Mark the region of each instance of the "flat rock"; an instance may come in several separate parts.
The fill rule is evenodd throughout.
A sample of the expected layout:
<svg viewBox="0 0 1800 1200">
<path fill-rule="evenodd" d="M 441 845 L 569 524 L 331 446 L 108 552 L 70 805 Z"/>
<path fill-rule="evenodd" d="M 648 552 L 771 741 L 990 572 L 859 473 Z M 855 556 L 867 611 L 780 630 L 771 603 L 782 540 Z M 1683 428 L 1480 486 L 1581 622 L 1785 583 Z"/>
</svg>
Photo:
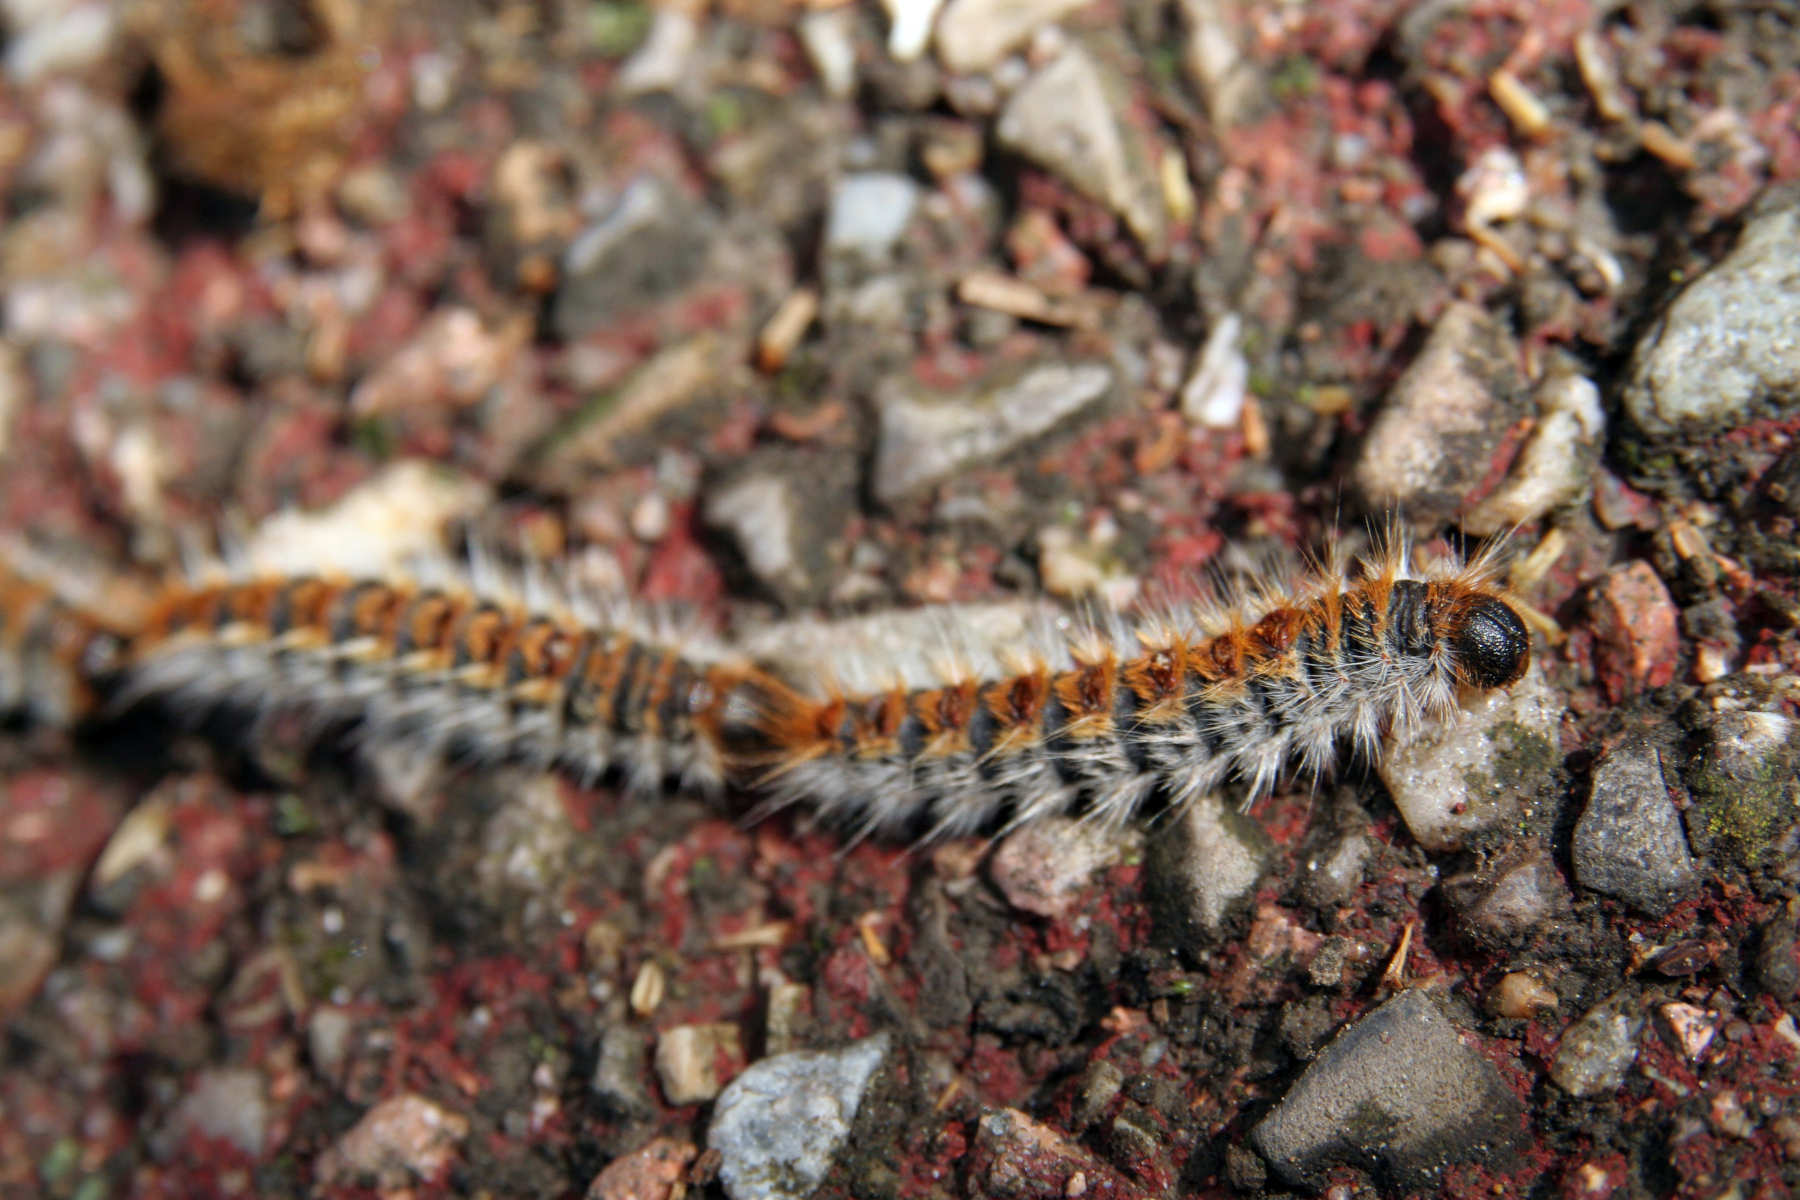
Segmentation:
<svg viewBox="0 0 1800 1200">
<path fill-rule="evenodd" d="M 885 1032 L 830 1052 L 798 1051 L 762 1059 L 741 1072 L 719 1095 L 707 1136 L 707 1145 L 720 1156 L 719 1177 L 732 1200 L 803 1200 L 819 1186 L 847 1139 L 869 1082 L 888 1055 L 892 1040 Z"/>
<path fill-rule="evenodd" d="M 1251 1133 L 1251 1142 L 1284 1180 L 1298 1187 L 1321 1187 L 1330 1168 L 1346 1164 L 1375 1173 L 1400 1190 L 1427 1187 L 1447 1165 L 1468 1162 L 1492 1164 L 1508 1155 L 1521 1130 L 1522 1105 L 1491 1064 L 1463 1042 L 1455 1026 L 1423 991 L 1402 992 L 1337 1035 L 1314 1059 L 1279 1104 Z"/>
<path fill-rule="evenodd" d="M 1655 437 L 1738 426 L 1766 409 L 1790 412 L 1800 405 L 1800 341 L 1793 333 L 1800 325 L 1800 194 L 1777 194 L 1745 225 L 1734 248 L 1725 258 L 1686 286 L 1636 345 L 1622 397 L 1624 411 L 1640 430 Z"/>
<path fill-rule="evenodd" d="M 878 394 L 879 428 L 873 466 L 873 490 L 878 501 L 894 502 L 966 469 L 999 457 L 1098 402 L 1109 392 L 1115 378 L 1111 368 L 1098 362 L 1040 363 L 1005 375 L 968 392 L 949 396 L 903 380 L 890 380 Z"/>
<path fill-rule="evenodd" d="M 1617 898 L 1650 915 L 1664 915 L 1697 887 L 1699 880 L 1676 807 L 1671 800 L 1657 749 L 1642 740 L 1631 740 L 1613 749 L 1595 767 L 1588 805 L 1576 825 L 1571 843 L 1575 876 L 1580 886 Z"/>
<path fill-rule="evenodd" d="M 1492 318 L 1473 304 L 1455 303 L 1443 312 L 1419 352 L 1384 400 L 1368 432 L 1354 470 L 1354 484 L 1371 511 L 1399 511 L 1415 522 L 1434 523 L 1454 518 L 1487 476 L 1508 429 L 1531 412 L 1514 339 Z"/>
</svg>

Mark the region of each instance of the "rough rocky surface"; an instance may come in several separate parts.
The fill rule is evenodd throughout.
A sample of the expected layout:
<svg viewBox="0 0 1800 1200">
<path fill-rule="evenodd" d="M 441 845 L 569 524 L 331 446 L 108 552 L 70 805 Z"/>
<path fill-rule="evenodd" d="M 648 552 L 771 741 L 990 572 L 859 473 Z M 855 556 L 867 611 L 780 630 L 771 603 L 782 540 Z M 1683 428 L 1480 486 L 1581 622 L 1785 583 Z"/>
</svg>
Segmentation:
<svg viewBox="0 0 1800 1200">
<path fill-rule="evenodd" d="M 1304 1071 L 1274 1110 L 1253 1129 L 1250 1139 L 1283 1179 L 1300 1186 L 1319 1187 L 1332 1166 L 1347 1163 L 1378 1171 L 1401 1189 L 1412 1188 L 1439 1176 L 1448 1165 L 1473 1161 L 1500 1167 L 1521 1135 L 1522 1107 L 1494 1068 L 1465 1043 L 1438 1005 L 1420 990 L 1404 992 L 1365 1015 L 1331 1041 Z"/>
</svg>

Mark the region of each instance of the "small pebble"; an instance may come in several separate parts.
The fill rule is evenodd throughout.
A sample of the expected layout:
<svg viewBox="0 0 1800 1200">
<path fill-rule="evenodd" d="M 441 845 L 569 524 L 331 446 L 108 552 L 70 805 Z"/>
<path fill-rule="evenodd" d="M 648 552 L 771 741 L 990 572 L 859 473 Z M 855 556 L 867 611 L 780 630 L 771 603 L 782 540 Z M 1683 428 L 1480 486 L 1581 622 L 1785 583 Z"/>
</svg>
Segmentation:
<svg viewBox="0 0 1800 1200">
<path fill-rule="evenodd" d="M 1017 1200 L 1072 1200 L 1091 1191 L 1100 1196 L 1125 1196 L 1138 1194 L 1120 1175 L 1094 1153 L 1053 1128 L 1015 1109 L 1001 1108 L 984 1113 L 977 1128 L 973 1157 L 974 1178 L 980 1182 L 980 1194 Z"/>
<path fill-rule="evenodd" d="M 1396 735 L 1376 765 L 1412 835 L 1427 849 L 1437 851 L 1460 849 L 1481 833 L 1504 826 L 1518 816 L 1523 801 L 1544 787 L 1560 757 L 1559 742 L 1563 701 L 1538 670 L 1531 670 L 1513 688 L 1479 694 L 1449 721 L 1423 724 L 1409 735 Z"/>
<path fill-rule="evenodd" d="M 1513 1019 L 1529 1018 L 1541 1012 L 1555 1011 L 1559 1002 L 1556 993 L 1529 972 L 1517 971 L 1503 976 L 1490 997 L 1490 1004 L 1494 1012 L 1501 1016 Z"/>
<path fill-rule="evenodd" d="M 837 99 L 847 98 L 854 93 L 856 85 L 856 48 L 852 33 L 852 12 L 844 7 L 809 10 L 798 22 L 798 31 L 802 44 L 827 96 Z"/>
<path fill-rule="evenodd" d="M 598 1055 L 590 1085 L 603 1111 L 617 1119 L 633 1121 L 649 1119 L 657 1110 L 645 1083 L 650 1053 L 650 1041 L 647 1033 L 631 1025 L 617 1024 L 602 1030 Z"/>
<path fill-rule="evenodd" d="M 469 1131 L 468 1119 L 422 1096 L 409 1093 L 385 1099 L 367 1111 L 361 1119 L 318 1158 L 314 1177 L 321 1186 L 356 1186 L 371 1183 L 382 1188 L 401 1188 L 417 1183 L 435 1183 L 441 1179 Z"/>
<path fill-rule="evenodd" d="M 1715 713 L 1706 724 L 1701 749 L 1688 770 L 1688 781 L 1694 800 L 1685 817 L 1696 850 L 1753 868 L 1793 861 L 1800 824 L 1800 722 L 1779 712 L 1749 710 Z"/>
<path fill-rule="evenodd" d="M 1570 908 L 1571 898 L 1568 887 L 1544 845 L 1528 844 L 1519 852 L 1511 853 L 1475 873 L 1445 880 L 1445 890 L 1465 931 L 1479 942 L 1499 946 L 1521 943 Z"/>
<path fill-rule="evenodd" d="M 734 1023 L 720 1022 L 678 1026 L 664 1030 L 657 1037 L 654 1064 L 665 1100 L 675 1106 L 700 1103 L 713 1099 L 728 1080 L 742 1065 L 744 1057 L 739 1027 Z"/>
<path fill-rule="evenodd" d="M 859 255 L 865 259 L 879 261 L 892 253 L 918 206 L 921 190 L 918 184 L 904 175 L 882 172 L 847 175 L 839 180 L 832 196 L 825 227 L 824 244 L 828 253 Z"/>
<path fill-rule="evenodd" d="M 1167 236 L 1167 217 L 1162 196 L 1162 186 L 1153 164 L 1161 157 L 1137 128 L 1121 120 L 1116 97 L 1126 91 L 1105 66 L 1078 45 L 1072 44 L 1035 72 L 1009 99 L 994 129 L 999 142 L 1067 180 L 1070 185 L 1114 211 L 1144 246 L 1155 251 Z"/>
<path fill-rule="evenodd" d="M 1248 391 L 1249 365 L 1239 345 L 1243 323 L 1235 313 L 1228 313 L 1216 323 L 1197 357 L 1193 372 L 1180 393 L 1181 412 L 1192 423 L 1214 430 L 1234 430 L 1240 427 Z"/>
<path fill-rule="evenodd" d="M 989 877 L 1013 907 L 1040 916 L 1057 919 L 1068 916 L 1087 895 L 1091 876 L 1121 859 L 1129 843 L 1095 823 L 1067 817 L 1051 817 L 1025 826 L 1003 838 L 989 862 Z"/>
<path fill-rule="evenodd" d="M 1551 1078 L 1563 1091 L 1575 1096 L 1588 1096 L 1616 1091 L 1621 1086 L 1637 1055 L 1636 1041 L 1644 1023 L 1642 1018 L 1632 1015 L 1621 998 L 1615 997 L 1583 1014 L 1562 1033 L 1551 1067 Z"/>
<path fill-rule="evenodd" d="M 1388 393 L 1370 427 L 1354 470 L 1354 481 L 1369 510 L 1400 510 L 1416 523 L 1450 520 L 1459 515 L 1470 492 L 1483 482 L 1508 430 L 1531 413 L 1518 348 L 1504 328 L 1477 306 L 1457 302 L 1442 314 L 1419 352 Z"/>
<path fill-rule="evenodd" d="M 671 1200 L 690 1163 L 699 1151 L 692 1143 L 659 1136 L 636 1150 L 615 1159 L 599 1172 L 587 1189 L 587 1200 Z"/>
<path fill-rule="evenodd" d="M 1673 1001 L 1660 1005 L 1658 1012 L 1670 1039 L 1689 1061 L 1697 1062 L 1711 1044 L 1719 1024 L 1718 1014 L 1687 1002 Z"/>
<path fill-rule="evenodd" d="M 1791 411 L 1800 392 L 1800 341 L 1792 333 L 1800 324 L 1800 286 L 1796 286 L 1795 263 L 1800 261 L 1800 207 L 1790 194 L 1785 202 L 1777 200 L 1745 224 L 1734 248 L 1717 264 L 1687 285 L 1636 345 L 1622 396 L 1624 411 L 1643 433 L 1656 437 L 1689 433 L 1699 437 L 1712 430 L 1742 425 L 1768 403 Z"/>
<path fill-rule="evenodd" d="M 1679 615 L 1665 585 L 1652 567 L 1640 559 L 1610 569 L 1594 589 L 1589 602 L 1596 639 L 1595 660 L 1601 686 L 1610 701 L 1617 703 L 1645 689 L 1659 687 L 1673 680 L 1680 654 Z"/>
<path fill-rule="evenodd" d="M 1605 419 L 1598 388 L 1589 379 L 1567 371 L 1550 375 L 1536 391 L 1537 420 L 1505 479 L 1461 518 L 1460 525 L 1466 532 L 1489 537 L 1533 521 L 1551 510 L 1587 496 L 1605 433 Z"/>
<path fill-rule="evenodd" d="M 930 43 L 933 27 L 945 0 L 884 0 L 890 23 L 889 30 L 888 53 L 896 62 L 909 63 L 918 59 Z"/>
<path fill-rule="evenodd" d="M 223 1068 L 202 1071 L 177 1106 L 167 1127 L 155 1141 L 165 1154 L 179 1151 L 184 1138 L 189 1132 L 226 1142 L 253 1158 L 265 1152 L 272 1112 L 266 1083 L 260 1071 L 244 1068 Z"/>
<path fill-rule="evenodd" d="M 1113 369 L 1098 362 L 1040 363 L 1010 372 L 986 385 L 966 393 L 948 395 L 898 379 L 889 379 L 878 392 L 878 430 L 871 485 L 877 499 L 891 503 L 979 464 L 998 457 L 1100 401 L 1114 385 Z"/>
<path fill-rule="evenodd" d="M 1082 6 L 1087 0 L 950 0 L 937 23 L 937 55 L 947 71 L 965 74 L 994 67 L 1005 54 L 1028 40 L 1039 28 Z"/>
</svg>

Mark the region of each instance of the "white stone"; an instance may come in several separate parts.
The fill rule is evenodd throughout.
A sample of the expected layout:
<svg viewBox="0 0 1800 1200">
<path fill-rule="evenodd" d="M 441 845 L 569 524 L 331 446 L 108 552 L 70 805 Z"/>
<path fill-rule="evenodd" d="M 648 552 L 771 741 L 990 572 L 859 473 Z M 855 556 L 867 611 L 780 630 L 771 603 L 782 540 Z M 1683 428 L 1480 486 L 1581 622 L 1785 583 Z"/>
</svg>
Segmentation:
<svg viewBox="0 0 1800 1200">
<path fill-rule="evenodd" d="M 1413 837 L 1429 851 L 1460 849 L 1472 836 L 1513 818 L 1518 813 L 1519 791 L 1501 757 L 1509 748 L 1507 735 L 1541 738 L 1552 753 L 1557 748 L 1562 707 L 1558 696 L 1535 668 L 1510 689 L 1479 694 L 1451 719 L 1392 737 L 1377 767 Z"/>
<path fill-rule="evenodd" d="M 1197 358 L 1193 373 L 1181 392 L 1182 413 L 1189 421 L 1207 428 L 1230 431 L 1239 427 L 1248 391 L 1249 365 L 1239 347 L 1243 323 L 1236 313 L 1227 313 L 1213 328 Z"/>
<path fill-rule="evenodd" d="M 832 1052 L 794 1052 L 763 1059 L 747 1068 L 719 1094 L 707 1135 L 708 1146 L 720 1156 L 719 1177 L 731 1200 L 804 1200 L 819 1186 L 847 1138 L 870 1081 L 889 1053 L 891 1038 L 885 1032 Z"/>
</svg>

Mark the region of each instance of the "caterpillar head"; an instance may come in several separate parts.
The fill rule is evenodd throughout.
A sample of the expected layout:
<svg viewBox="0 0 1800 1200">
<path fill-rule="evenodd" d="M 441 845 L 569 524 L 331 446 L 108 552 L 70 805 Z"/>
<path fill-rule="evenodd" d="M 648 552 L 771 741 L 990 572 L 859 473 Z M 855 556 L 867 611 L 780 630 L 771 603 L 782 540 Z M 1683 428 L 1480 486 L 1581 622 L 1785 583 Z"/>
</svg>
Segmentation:
<svg viewBox="0 0 1800 1200">
<path fill-rule="evenodd" d="M 1466 607 L 1449 636 L 1463 681 L 1475 687 L 1490 689 L 1510 686 L 1522 677 L 1530 663 L 1530 638 L 1523 621 L 1510 606 L 1500 599 L 1488 596 Z"/>
</svg>

